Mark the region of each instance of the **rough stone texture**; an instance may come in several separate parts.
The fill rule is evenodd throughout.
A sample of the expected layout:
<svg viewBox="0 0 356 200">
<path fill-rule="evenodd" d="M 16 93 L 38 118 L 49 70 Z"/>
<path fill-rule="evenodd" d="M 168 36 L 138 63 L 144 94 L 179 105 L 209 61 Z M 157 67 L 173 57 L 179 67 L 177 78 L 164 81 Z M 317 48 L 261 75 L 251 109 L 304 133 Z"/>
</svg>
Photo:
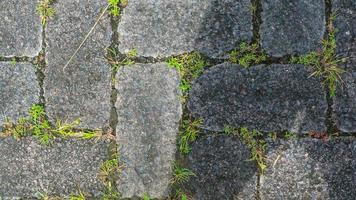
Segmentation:
<svg viewBox="0 0 356 200">
<path fill-rule="evenodd" d="M 179 79 L 178 74 L 174 69 L 170 69 L 165 63 L 157 63 L 155 64 L 140 64 L 121 68 L 116 76 L 117 82 L 116 87 L 118 91 L 118 95 L 116 105 L 118 115 L 117 136 L 119 147 L 119 153 L 123 166 L 121 178 L 118 184 L 118 188 L 121 193 L 123 198 L 142 197 L 145 192 L 152 198 L 157 198 L 161 199 L 168 196 L 173 162 L 176 149 L 176 136 L 178 132 L 178 127 L 182 112 L 180 101 Z"/>
<path fill-rule="evenodd" d="M 48 67 L 45 72 L 46 77 L 44 81 L 44 93 L 47 104 L 46 103 L 47 114 L 52 121 L 59 119 L 66 121 L 72 121 L 78 118 L 81 118 L 81 126 L 85 128 L 98 128 L 109 126 L 110 104 L 110 93 L 111 89 L 110 82 L 110 68 L 105 59 L 105 48 L 109 46 L 111 37 L 109 18 L 105 16 L 85 44 L 74 58 L 70 65 L 64 71 L 63 68 L 67 62 L 94 24 L 102 10 L 107 4 L 105 1 L 90 0 L 88 1 L 72 0 L 62 0 L 55 3 L 56 16 L 49 21 L 47 29 L 47 55 Z"/>
<path fill-rule="evenodd" d="M 35 69 L 31 64 L 25 63 L 18 63 L 14 65 L 8 62 L 0 62 L 0 124 L 0 128 L 6 120 L 6 119 L 10 119 L 12 122 L 17 121 L 21 117 L 27 116 L 28 111 L 32 104 L 38 103 L 39 99 L 40 88 L 36 78 Z"/>
<path fill-rule="evenodd" d="M 216 199 L 233 200 L 255 199 L 256 197 L 257 169 L 255 163 L 247 160 L 251 157 L 249 149 L 236 138 L 225 136 L 209 136 L 209 137 L 199 139 L 192 144 L 192 151 L 188 157 L 188 167 L 198 176 L 192 177 L 187 187 L 192 191 L 194 200 L 205 200 Z"/>
<path fill-rule="evenodd" d="M 225 63 L 220 65 L 215 66 L 208 70 L 194 82 L 190 95 L 188 106 L 194 118 L 203 118 L 203 123 L 202 128 L 214 131 L 222 131 L 225 125 L 236 127 L 240 127 L 245 126 L 249 128 L 267 132 L 288 130 L 298 133 L 306 133 L 313 130 L 320 131 L 326 131 L 325 120 L 327 107 L 326 96 L 318 79 L 313 77 L 309 77 L 311 72 L 305 67 L 301 65 L 259 65 L 248 68 L 244 68 L 234 64 Z"/>
<path fill-rule="evenodd" d="M 260 183 L 260 194 L 262 200 L 267 199 L 321 199 L 344 200 L 353 200 L 356 195 L 356 190 L 354 186 L 356 185 L 356 141 L 353 137 L 348 139 L 337 139 L 329 141 L 325 143 L 323 141 L 314 139 L 306 139 L 287 141 L 277 141 L 270 144 L 267 156 L 268 168 Z"/>
<path fill-rule="evenodd" d="M 1 157 L 0 168 L 0 198 L 7 199 L 14 199 L 19 198 L 34 199 L 37 192 L 45 193 L 52 196 L 64 196 L 77 193 L 78 185 L 84 193 L 96 196 L 104 190 L 103 185 L 97 177 L 100 167 L 104 160 L 109 159 L 109 143 L 105 142 L 95 142 L 92 140 L 81 140 L 55 141 L 51 146 L 44 146 L 40 144 L 33 138 L 27 138 L 17 141 L 12 138 L 0 139 L 0 153 Z"/>
<path fill-rule="evenodd" d="M 123 52 L 127 52 L 131 49 L 136 48 L 140 56 L 162 57 L 198 50 L 212 57 L 218 57 L 223 56 L 225 52 L 236 47 L 238 41 L 251 41 L 252 35 L 252 23 L 251 0 L 201 0 L 197 1 L 193 0 L 178 0 L 174 1 L 160 0 L 130 0 L 128 5 L 125 9 L 120 23 L 118 29 L 120 37 L 120 42 L 119 49 Z"/>
<path fill-rule="evenodd" d="M 42 30 L 41 21 L 39 17 L 36 12 L 36 6 L 39 2 L 36 0 L 28 0 L 24 1 L 12 0 L 6 0 L 0 1 L 0 56 L 8 57 L 15 56 L 24 56 L 33 57 L 37 55 L 41 50 L 42 38 Z"/>
<path fill-rule="evenodd" d="M 305 54 L 318 48 L 321 47 L 321 43 L 325 30 L 325 7 L 324 0 L 262 0 L 262 22 L 260 30 L 262 48 L 270 55 L 276 57 L 281 57 L 290 54 Z"/>
<path fill-rule="evenodd" d="M 356 1 L 350 0 L 334 0 L 334 10 L 337 14 L 334 24 L 337 29 L 336 37 L 337 41 L 337 51 L 340 56 L 347 58 L 347 62 L 344 66 L 346 71 L 342 76 L 343 84 L 338 88 L 336 97 L 334 103 L 334 118 L 339 129 L 344 132 L 356 132 Z"/>
</svg>

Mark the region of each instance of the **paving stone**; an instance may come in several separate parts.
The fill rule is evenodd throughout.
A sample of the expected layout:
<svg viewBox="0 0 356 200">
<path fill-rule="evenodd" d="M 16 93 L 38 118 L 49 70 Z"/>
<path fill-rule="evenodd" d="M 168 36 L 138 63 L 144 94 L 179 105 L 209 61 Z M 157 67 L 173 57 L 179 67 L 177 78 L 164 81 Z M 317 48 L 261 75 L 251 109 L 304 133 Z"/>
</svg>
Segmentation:
<svg viewBox="0 0 356 200">
<path fill-rule="evenodd" d="M 170 69 L 165 63 L 158 63 L 154 64 L 140 64 L 124 67 L 119 70 L 116 78 L 117 82 L 116 86 L 118 93 L 116 105 L 118 116 L 117 135 L 117 139 L 119 146 L 119 155 L 124 167 L 122 171 L 121 179 L 118 183 L 118 188 L 123 198 L 142 197 L 145 192 L 152 198 L 156 198 L 161 199 L 168 196 L 173 162 L 174 162 L 176 149 L 176 139 L 178 131 L 179 122 L 182 114 L 182 110 L 180 102 L 179 77 L 177 73 L 174 69 Z"/>
<path fill-rule="evenodd" d="M 324 0 L 296 0 L 292 1 L 288 0 L 262 0 L 262 12 L 261 14 L 262 22 L 260 30 L 262 48 L 270 55 L 276 57 L 280 57 L 291 54 L 305 54 L 316 49 L 321 47 L 321 43 L 325 30 L 325 5 Z"/>
<path fill-rule="evenodd" d="M 98 128 L 109 126 L 110 106 L 110 93 L 111 89 L 110 82 L 110 68 L 104 57 L 105 55 L 105 48 L 110 45 L 111 34 L 109 17 L 105 16 L 98 25 L 85 44 L 79 51 L 69 66 L 64 71 L 63 68 L 67 62 L 94 24 L 102 10 L 108 4 L 104 1 L 90 0 L 85 2 L 78 0 L 63 0 L 55 3 L 54 8 L 56 11 L 56 15 L 49 23 L 46 31 L 47 53 L 46 59 L 48 63 L 48 67 L 45 71 L 44 90 L 44 94 L 46 101 L 46 107 L 49 118 L 53 121 L 60 119 L 64 121 L 72 121 L 79 118 L 81 119 L 81 127 L 86 128 Z"/>
<path fill-rule="evenodd" d="M 102 163 L 109 158 L 109 147 L 110 143 L 102 141 L 96 142 L 93 140 L 58 140 L 49 146 L 45 146 L 38 143 L 36 139 L 32 138 L 27 138 L 17 141 L 12 138 L 0 139 L 0 153 L 1 157 L 0 168 L 0 198 L 7 199 L 16 199 L 21 198 L 34 199 L 39 192 L 47 194 L 51 196 L 66 196 L 72 194 L 76 194 L 79 185 L 80 189 L 89 195 L 97 196 L 99 193 L 104 191 L 103 185 L 97 177 Z"/>
<path fill-rule="evenodd" d="M 31 105 L 39 102 L 40 87 L 36 77 L 35 71 L 35 67 L 30 64 L 26 63 L 22 63 L 12 64 L 8 62 L 0 62 L 0 124 L 0 128 L 7 119 L 8 119 L 14 122 L 18 120 L 21 117 L 27 116 L 28 111 Z"/>
<path fill-rule="evenodd" d="M 233 0 L 178 0 L 174 1 L 160 0 L 131 0 L 125 9 L 120 23 L 118 28 L 120 44 L 119 47 L 120 51 L 127 52 L 131 49 L 135 48 L 140 56 L 163 57 L 198 50 L 212 57 L 219 57 L 227 55 L 223 53 L 236 47 L 238 41 L 251 41 L 252 37 L 252 23 L 251 0 L 241 0 L 237 1 Z"/>
<path fill-rule="evenodd" d="M 334 100 L 334 118 L 339 129 L 344 132 L 356 132 L 356 2 L 351 0 L 334 0 L 333 3 L 333 9 L 337 14 L 334 24 L 337 30 L 336 34 L 337 44 L 337 53 L 341 56 L 347 58 L 347 62 L 343 66 L 346 72 L 342 75 L 343 84 L 338 88 L 336 97 Z"/>
<path fill-rule="evenodd" d="M 188 157 L 188 168 L 192 170 L 196 175 L 196 177 L 192 177 L 187 187 L 193 192 L 193 199 L 197 200 L 218 199 L 224 199 L 229 200 L 234 199 L 238 200 L 243 199 L 255 199 L 256 197 L 257 169 L 255 163 L 248 160 L 251 156 L 249 149 L 236 138 L 221 135 L 219 136 L 209 136 L 206 138 L 199 139 L 192 144 L 192 151 Z"/>
<path fill-rule="evenodd" d="M 23 1 L 13 0 L 7 0 L 5 1 L 0 1 L 0 19 L 0 57 L 24 56 L 33 57 L 37 55 L 40 51 L 42 47 L 42 27 L 40 19 L 36 12 L 36 6 L 39 2 L 36 0 Z"/>
<path fill-rule="evenodd" d="M 213 131 L 222 131 L 224 126 L 241 127 L 245 126 L 251 129 L 255 129 L 266 132 L 287 130 L 298 133 L 307 133 L 310 131 L 326 131 L 325 120 L 327 105 L 326 96 L 323 91 L 320 80 L 310 76 L 311 71 L 301 65 L 261 65 L 245 68 L 235 64 L 225 63 L 213 67 L 208 70 L 193 83 L 188 104 L 188 108 L 191 112 L 194 118 L 201 118 L 203 122 L 202 128 Z"/>
<path fill-rule="evenodd" d="M 354 138 L 340 139 L 336 139 L 326 142 L 320 140 L 307 138 L 302 140 L 283 141 L 279 140 L 275 142 L 270 143 L 267 158 L 268 167 L 265 174 L 261 179 L 260 186 L 260 194 L 262 200 L 269 199 L 323 199 L 352 200 L 356 195 L 356 191 L 355 187 L 356 181 L 356 141 Z"/>
</svg>

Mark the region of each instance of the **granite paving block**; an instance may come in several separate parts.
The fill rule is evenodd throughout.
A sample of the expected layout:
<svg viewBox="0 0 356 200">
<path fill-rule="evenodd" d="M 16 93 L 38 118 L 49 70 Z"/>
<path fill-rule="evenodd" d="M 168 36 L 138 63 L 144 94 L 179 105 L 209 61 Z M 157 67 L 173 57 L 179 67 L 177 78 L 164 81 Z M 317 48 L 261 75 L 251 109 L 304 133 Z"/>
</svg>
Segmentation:
<svg viewBox="0 0 356 200">
<path fill-rule="evenodd" d="M 192 144 L 192 151 L 188 157 L 188 168 L 192 170 L 197 176 L 192 178 L 186 187 L 193 193 L 193 199 L 197 200 L 220 199 L 232 200 L 249 199 L 256 199 L 257 174 L 258 172 L 255 162 L 248 160 L 251 157 L 249 149 L 237 138 L 220 135 L 221 136 L 207 136 L 209 137 L 199 139 Z"/>
<path fill-rule="evenodd" d="M 33 57 L 37 55 L 41 51 L 42 45 L 42 27 L 40 18 L 36 12 L 36 6 L 39 2 L 36 0 L 28 0 L 24 1 L 12 0 L 0 1 L 0 57 L 24 56 Z"/>
<path fill-rule="evenodd" d="M 172 176 L 172 166 L 175 159 L 177 133 L 182 111 L 180 100 L 179 79 L 178 73 L 174 69 L 170 68 L 164 63 L 158 63 L 154 64 L 140 64 L 124 67 L 119 70 L 116 79 L 117 81 L 116 86 L 118 93 L 116 105 L 118 116 L 118 123 L 116 131 L 120 158 L 123 166 L 121 178 L 118 183 L 118 188 L 124 198 L 141 197 L 146 193 L 152 198 L 162 199 L 168 197 L 169 193 L 170 180 Z"/>
<path fill-rule="evenodd" d="M 29 109 L 31 105 L 39 102 L 40 88 L 37 78 L 35 73 L 36 71 L 34 66 L 28 63 L 20 63 L 12 64 L 9 62 L 0 62 L 0 124 L 0 128 L 7 119 L 13 122 L 17 121 L 21 117 L 26 117 Z"/>
<path fill-rule="evenodd" d="M 160 0 L 130 0 L 128 5 L 124 10 L 121 21 L 118 28 L 120 45 L 119 46 L 120 51 L 127 53 L 129 50 L 135 48 L 140 56 L 161 57 L 165 57 L 176 54 L 198 50 L 212 57 L 221 57 L 227 55 L 223 53 L 236 47 L 239 41 L 244 41 L 249 42 L 252 38 L 252 21 L 251 0 L 241 0 L 237 1 L 233 0 L 178 0 L 174 1 Z"/>
<path fill-rule="evenodd" d="M 268 65 L 261 65 L 245 68 L 235 64 L 225 63 L 213 67 L 208 70 L 193 83 L 188 104 L 188 108 L 191 112 L 194 118 L 201 118 L 203 122 L 202 128 L 213 131 L 222 131 L 226 125 L 234 127 L 246 127 L 266 132 L 289 130 L 296 133 L 307 133 L 310 131 L 326 131 L 325 122 L 327 107 L 326 95 L 322 88 L 320 80 L 314 77 L 310 77 L 311 70 L 301 65 L 282 65 L 278 64 Z"/>
<path fill-rule="evenodd" d="M 262 48 L 271 56 L 276 57 L 280 57 L 292 54 L 305 54 L 311 51 L 317 50 L 321 45 L 325 30 L 325 4 L 324 0 L 262 0 L 262 12 L 261 14 L 262 22 L 260 30 Z"/>
<path fill-rule="evenodd" d="M 345 72 L 342 76 L 342 82 L 339 86 L 337 90 L 336 98 L 334 100 L 334 118 L 336 122 L 337 127 L 343 132 L 356 133 L 356 2 L 351 0 L 334 0 L 333 3 L 333 11 L 337 13 L 334 23 L 336 30 L 337 48 L 337 52 L 340 57 L 346 58 L 346 62 L 341 66 L 345 68 Z"/>
<path fill-rule="evenodd" d="M 106 61 L 105 56 L 105 50 L 110 44 L 111 34 L 110 21 L 107 15 L 102 19 L 87 41 L 74 58 L 69 66 L 63 69 L 65 65 L 92 27 L 102 11 L 103 8 L 107 5 L 105 1 L 90 0 L 86 1 L 74 0 L 61 0 L 54 4 L 56 15 L 53 19 L 49 21 L 46 33 L 46 41 L 48 45 L 46 58 L 48 65 L 45 71 L 44 88 L 44 94 L 46 101 L 46 110 L 51 122 L 59 119 L 63 121 L 72 121 L 79 118 L 81 119 L 81 127 L 86 128 L 100 128 L 109 126 L 110 106 L 110 96 L 111 86 L 110 67 Z"/>
<path fill-rule="evenodd" d="M 260 180 L 260 194 L 262 200 L 277 199 L 290 199 L 292 200 L 307 199 L 353 200 L 356 195 L 356 191 L 355 187 L 356 181 L 356 140 L 353 138 L 333 139 L 327 142 L 315 139 L 306 138 L 300 140 L 282 141 L 280 140 L 270 143 L 267 155 L 267 161 L 268 167 L 265 174 Z"/>
<path fill-rule="evenodd" d="M 97 175 L 100 171 L 100 167 L 105 160 L 109 159 L 109 142 L 89 140 L 56 140 L 51 146 L 43 146 L 35 138 L 25 138 L 18 141 L 9 137 L 10 138 L 0 139 L 0 153 L 1 157 L 0 168 L 0 198 L 7 199 L 35 199 L 39 193 L 47 194 L 51 196 L 60 196 L 62 197 L 77 193 L 78 187 L 89 196 L 98 196 L 100 192 L 104 192 L 104 187 Z"/>
</svg>

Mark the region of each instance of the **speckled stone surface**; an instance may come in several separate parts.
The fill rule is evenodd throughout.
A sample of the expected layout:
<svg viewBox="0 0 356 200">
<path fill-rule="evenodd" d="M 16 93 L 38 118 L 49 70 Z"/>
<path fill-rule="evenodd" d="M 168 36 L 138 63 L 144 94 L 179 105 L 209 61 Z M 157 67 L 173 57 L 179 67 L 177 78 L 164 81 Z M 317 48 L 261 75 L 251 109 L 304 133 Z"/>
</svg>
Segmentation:
<svg viewBox="0 0 356 200">
<path fill-rule="evenodd" d="M 334 10 L 337 14 L 334 24 L 337 29 L 336 35 L 337 43 L 337 53 L 342 57 L 346 58 L 346 62 L 343 66 L 346 72 L 343 74 L 342 78 L 343 82 L 338 88 L 336 97 L 334 101 L 334 117 L 337 126 L 342 132 L 356 133 L 356 1 L 350 0 L 336 0 L 333 2 Z"/>
<path fill-rule="evenodd" d="M 298 133 L 307 133 L 310 131 L 326 131 L 325 120 L 327 108 L 326 96 L 322 89 L 320 80 L 310 76 L 310 71 L 305 67 L 301 65 L 263 65 L 253 66 L 249 68 L 243 68 L 236 64 L 224 63 L 213 67 L 208 70 L 193 83 L 188 104 L 188 108 L 191 112 L 194 118 L 201 118 L 203 122 L 202 128 L 213 131 L 222 131 L 225 125 L 236 127 L 241 127 L 245 126 L 251 129 L 255 129 L 266 132 L 287 130 Z"/>
<path fill-rule="evenodd" d="M 90 140 L 72 140 L 62 141 L 58 140 L 49 146 L 44 146 L 40 144 L 34 138 L 27 138 L 17 141 L 12 138 L 0 139 L 0 153 L 1 157 L 0 168 L 0 198 L 7 199 L 35 199 L 39 192 L 53 196 L 65 196 L 76 193 L 78 187 L 89 196 L 98 196 L 100 192 L 104 192 L 104 186 L 97 177 L 100 167 L 104 160 L 109 159 L 109 143 L 101 141 L 97 142 Z"/>
<path fill-rule="evenodd" d="M 81 119 L 81 127 L 86 128 L 100 128 L 109 126 L 110 107 L 110 96 L 111 86 L 110 67 L 106 61 L 105 56 L 105 49 L 110 45 L 111 35 L 110 21 L 106 14 L 94 31 L 67 68 L 63 70 L 65 65 L 92 27 L 99 16 L 103 8 L 107 5 L 105 1 L 89 0 L 84 2 L 79 0 L 61 0 L 54 4 L 54 8 L 56 11 L 56 16 L 48 22 L 48 26 L 46 30 L 47 53 L 46 58 L 48 65 L 45 71 L 44 88 L 44 94 L 46 101 L 46 110 L 49 118 L 53 121 L 59 119 L 63 121 L 72 121 L 79 118 Z"/>
<path fill-rule="evenodd" d="M 118 28 L 120 44 L 119 47 L 120 51 L 127 52 L 131 49 L 135 48 L 140 56 L 161 57 L 165 57 L 176 54 L 198 50 L 212 57 L 218 57 L 225 56 L 225 52 L 230 50 L 236 47 L 239 41 L 251 41 L 252 37 L 252 20 L 251 1 L 249 0 L 180 0 L 173 1 L 161 0 L 130 0 L 123 13 L 121 21 Z"/>
<path fill-rule="evenodd" d="M 119 70 L 116 79 L 117 81 L 116 86 L 118 93 L 116 105 L 118 116 L 118 123 L 116 131 L 119 150 L 120 160 L 123 166 L 122 174 L 118 183 L 118 188 L 124 198 L 141 197 L 146 193 L 152 198 L 165 199 L 169 194 L 170 181 L 172 176 L 172 167 L 175 157 L 178 128 L 182 113 L 180 100 L 179 79 L 178 74 L 174 69 L 168 68 L 167 64 L 163 63 L 157 63 L 155 64 L 140 64 L 123 67 Z"/>
<path fill-rule="evenodd" d="M 8 119 L 14 122 L 18 120 L 21 117 L 26 117 L 29 109 L 32 104 L 38 103 L 39 99 L 40 92 L 40 88 L 35 72 L 36 71 L 34 66 L 28 63 L 20 63 L 12 64 L 9 62 L 0 62 L 0 124 L 0 128 L 7 119 Z"/>
<path fill-rule="evenodd" d="M 266 160 L 268 165 L 265 175 L 260 180 L 260 190 L 261 200 L 284 199 L 298 200 L 301 199 L 319 199 L 342 200 L 352 200 L 356 195 L 356 190 L 354 186 L 356 185 L 356 140 L 352 138 L 336 139 L 326 142 L 315 139 L 306 139 L 286 141 L 279 140 L 275 142 L 270 142 Z"/>
<path fill-rule="evenodd" d="M 221 136 L 207 136 L 209 137 L 199 139 L 192 144 L 192 151 L 188 157 L 188 168 L 192 170 L 196 175 L 196 177 L 192 177 L 187 186 L 192 192 L 194 200 L 223 199 L 229 200 L 252 199 L 256 198 L 257 169 L 255 163 L 248 160 L 250 157 L 250 150 L 237 138 L 220 135 Z"/>
<path fill-rule="evenodd" d="M 40 51 L 42 47 L 42 27 L 40 18 L 36 12 L 36 6 L 39 2 L 36 0 L 28 0 L 24 1 L 12 0 L 4 0 L 0 2 L 0 57 L 23 56 L 33 57 L 37 55 Z"/>
<path fill-rule="evenodd" d="M 262 12 L 261 14 L 262 22 L 260 30 L 262 48 L 271 56 L 276 57 L 281 57 L 285 55 L 296 54 L 305 54 L 316 49 L 321 47 L 321 44 L 325 30 L 325 5 L 324 0 L 262 0 Z"/>
</svg>

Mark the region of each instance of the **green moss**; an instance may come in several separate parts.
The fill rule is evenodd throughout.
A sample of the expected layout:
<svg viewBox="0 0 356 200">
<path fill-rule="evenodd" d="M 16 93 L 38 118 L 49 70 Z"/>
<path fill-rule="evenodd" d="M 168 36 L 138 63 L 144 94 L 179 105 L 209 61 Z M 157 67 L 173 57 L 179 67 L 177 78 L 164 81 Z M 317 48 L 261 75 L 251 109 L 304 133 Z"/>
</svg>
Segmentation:
<svg viewBox="0 0 356 200">
<path fill-rule="evenodd" d="M 255 43 L 250 45 L 245 42 L 243 42 L 239 45 L 239 49 L 234 50 L 230 52 L 230 57 L 229 61 L 232 63 L 235 63 L 240 65 L 244 67 L 248 67 L 255 64 L 258 64 L 267 60 L 267 55 L 264 53 L 259 51 L 259 49 L 258 44 Z"/>
<path fill-rule="evenodd" d="M 322 49 L 318 51 L 310 52 L 309 54 L 297 57 L 292 57 L 290 62 L 296 64 L 302 64 L 306 66 L 309 66 L 313 68 L 313 72 L 311 76 L 321 77 L 323 80 L 323 85 L 327 87 L 329 91 L 331 97 L 334 97 L 336 93 L 337 85 L 342 82 L 341 76 L 344 71 L 339 65 L 342 62 L 344 62 L 344 59 L 340 58 L 336 55 L 336 40 L 335 35 L 336 31 L 332 24 L 333 17 L 330 22 L 328 27 L 329 33 L 326 39 L 322 40 Z"/>
</svg>

